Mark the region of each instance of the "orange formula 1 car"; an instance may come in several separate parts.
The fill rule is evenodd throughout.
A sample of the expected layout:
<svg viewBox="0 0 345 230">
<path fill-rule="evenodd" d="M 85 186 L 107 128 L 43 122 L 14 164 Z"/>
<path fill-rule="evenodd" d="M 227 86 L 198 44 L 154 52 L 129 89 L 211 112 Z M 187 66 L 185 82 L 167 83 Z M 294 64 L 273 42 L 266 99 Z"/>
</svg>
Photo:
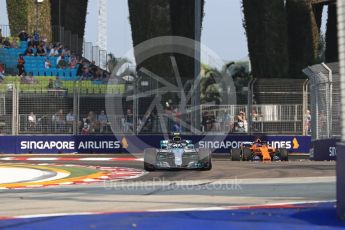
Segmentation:
<svg viewBox="0 0 345 230">
<path fill-rule="evenodd" d="M 285 148 L 281 148 L 277 149 L 272 147 L 268 144 L 259 140 L 254 141 L 256 142 L 243 142 L 240 147 L 236 149 L 232 149 L 231 154 L 232 161 L 284 161 L 288 161 L 288 152 Z"/>
</svg>

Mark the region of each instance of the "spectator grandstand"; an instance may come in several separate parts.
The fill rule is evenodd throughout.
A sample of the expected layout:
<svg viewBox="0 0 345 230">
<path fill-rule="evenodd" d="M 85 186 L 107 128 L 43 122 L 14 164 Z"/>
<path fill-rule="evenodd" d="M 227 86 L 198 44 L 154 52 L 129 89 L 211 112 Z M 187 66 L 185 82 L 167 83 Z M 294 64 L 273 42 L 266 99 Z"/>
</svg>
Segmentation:
<svg viewBox="0 0 345 230">
<path fill-rule="evenodd" d="M 21 31 L 18 36 L 19 40 L 15 37 L 1 38 L 0 59 L 0 63 L 4 65 L 7 73 L 21 75 L 22 73 L 19 66 L 21 63 L 18 62 L 20 55 L 23 55 L 23 64 L 25 73 L 30 73 L 34 76 L 59 76 L 61 80 L 65 81 L 88 80 L 101 81 L 93 83 L 97 84 L 104 83 L 109 76 L 109 73 L 97 66 L 93 63 L 74 54 L 68 49 L 61 44 L 57 43 L 55 44 L 47 42 L 46 38 L 41 38 L 37 32 L 32 36 L 28 35 L 25 31 Z"/>
</svg>

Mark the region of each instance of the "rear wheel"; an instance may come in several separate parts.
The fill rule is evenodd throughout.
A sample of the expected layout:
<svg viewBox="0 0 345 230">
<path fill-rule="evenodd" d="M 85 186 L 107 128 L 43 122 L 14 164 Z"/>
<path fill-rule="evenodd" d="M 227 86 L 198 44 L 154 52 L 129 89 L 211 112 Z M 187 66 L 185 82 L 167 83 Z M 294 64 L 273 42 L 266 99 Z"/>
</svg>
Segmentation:
<svg viewBox="0 0 345 230">
<path fill-rule="evenodd" d="M 154 171 L 155 169 L 156 160 L 157 154 L 157 150 L 153 148 L 148 148 L 150 149 L 145 149 L 144 154 L 144 169 L 147 171 Z"/>
<path fill-rule="evenodd" d="M 233 149 L 231 155 L 232 162 L 233 161 L 240 161 L 241 159 L 241 149 Z"/>
<path fill-rule="evenodd" d="M 204 163 L 204 167 L 200 170 L 207 171 L 212 169 L 212 164 L 211 151 L 208 149 L 200 149 L 199 152 L 200 160 Z"/>
<path fill-rule="evenodd" d="M 282 162 L 283 161 L 288 161 L 288 153 L 287 149 L 285 149 L 281 148 L 280 150 L 279 148 L 279 156 Z"/>
</svg>

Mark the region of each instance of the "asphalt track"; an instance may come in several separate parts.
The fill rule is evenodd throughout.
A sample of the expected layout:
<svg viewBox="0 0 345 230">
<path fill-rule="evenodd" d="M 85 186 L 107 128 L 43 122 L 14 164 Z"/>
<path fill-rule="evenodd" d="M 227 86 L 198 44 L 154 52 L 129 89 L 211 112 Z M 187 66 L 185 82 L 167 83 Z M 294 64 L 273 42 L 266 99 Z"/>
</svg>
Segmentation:
<svg viewBox="0 0 345 230">
<path fill-rule="evenodd" d="M 233 162 L 226 158 L 215 157 L 213 161 L 213 169 L 209 171 L 188 171 L 184 170 L 166 171 L 158 171 L 147 174 L 137 179 L 124 181 L 108 181 L 84 185 L 72 185 L 30 189 L 12 190 L 0 190 L 0 216 L 4 217 L 61 213 L 65 214 L 91 212 L 112 212 L 158 210 L 198 210 L 206 208 L 218 208 L 242 205 L 261 205 L 292 202 L 319 201 L 329 201 L 335 200 L 335 162 L 313 162 L 305 160 L 300 161 L 261 163 L 263 162 Z M 143 162 L 137 161 L 75 161 L 76 155 L 67 155 L 71 159 L 65 160 L 62 164 L 70 164 L 125 167 L 142 169 Z M 24 163 L 42 163 L 42 160 L 38 160 Z"/>
</svg>

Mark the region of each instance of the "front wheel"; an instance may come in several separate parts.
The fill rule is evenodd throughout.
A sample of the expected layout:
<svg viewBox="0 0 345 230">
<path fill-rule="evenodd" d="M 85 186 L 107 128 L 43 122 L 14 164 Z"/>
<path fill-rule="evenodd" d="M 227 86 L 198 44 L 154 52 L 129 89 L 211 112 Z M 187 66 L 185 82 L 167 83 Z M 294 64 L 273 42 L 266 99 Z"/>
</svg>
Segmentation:
<svg viewBox="0 0 345 230">
<path fill-rule="evenodd" d="M 232 162 L 233 161 L 241 161 L 241 149 L 233 149 L 231 155 Z"/>
<path fill-rule="evenodd" d="M 242 159 L 243 161 L 247 161 L 251 160 L 252 156 L 252 153 L 250 148 L 245 147 L 244 149 L 243 147 L 242 154 Z"/>
<path fill-rule="evenodd" d="M 201 168 L 201 170 L 206 171 L 208 171 L 212 169 L 212 162 L 211 151 L 208 149 L 203 149 L 199 150 L 200 161 L 201 160 L 204 164 L 204 166 L 205 167 Z"/>
<path fill-rule="evenodd" d="M 148 148 L 150 149 L 145 149 L 144 154 L 144 169 L 147 171 L 155 171 L 155 167 L 157 154 L 157 150 L 153 148 Z"/>
</svg>

